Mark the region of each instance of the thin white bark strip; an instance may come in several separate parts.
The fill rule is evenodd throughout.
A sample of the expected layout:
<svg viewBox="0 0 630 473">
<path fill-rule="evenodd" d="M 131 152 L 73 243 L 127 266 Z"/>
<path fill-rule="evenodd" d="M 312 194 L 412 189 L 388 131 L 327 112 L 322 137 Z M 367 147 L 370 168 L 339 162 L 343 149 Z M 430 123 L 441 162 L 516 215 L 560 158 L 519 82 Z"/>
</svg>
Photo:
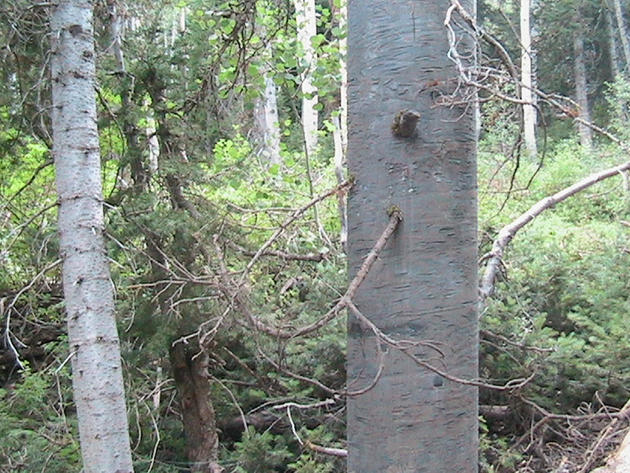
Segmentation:
<svg viewBox="0 0 630 473">
<path fill-rule="evenodd" d="M 298 41 L 302 47 L 303 57 L 302 59 L 305 69 L 301 77 L 302 82 L 301 91 L 303 95 L 302 104 L 302 125 L 306 152 L 310 157 L 315 153 L 317 146 L 318 112 L 315 108 L 318 102 L 317 90 L 313 83 L 313 73 L 317 66 L 317 61 L 315 52 L 311 42 L 313 37 L 317 35 L 316 27 L 315 4 L 315 0 L 294 0 L 296 13 L 297 33 Z"/>
<path fill-rule="evenodd" d="M 347 94 L 348 84 L 347 61 L 347 21 L 348 9 L 346 0 L 342 0 L 339 12 L 339 20 L 338 22 L 339 28 L 342 32 L 342 36 L 339 40 L 340 70 L 341 75 L 340 94 L 340 124 L 343 152 L 344 156 L 346 155 L 348 136 L 347 118 L 348 114 Z"/>
<path fill-rule="evenodd" d="M 537 146 L 535 133 L 536 115 L 536 111 L 533 105 L 532 57 L 531 42 L 530 12 L 531 8 L 531 0 L 521 0 L 520 11 L 521 60 L 521 99 L 525 102 L 523 106 L 523 117 L 524 139 L 526 148 L 530 156 L 535 157 L 537 153 Z"/>
<path fill-rule="evenodd" d="M 133 471 L 128 431 L 118 336 L 114 314 L 113 290 L 103 239 L 104 224 L 99 141 L 97 129 L 94 84 L 95 73 L 92 16 L 93 3 L 88 0 L 59 0 L 52 10 L 51 22 L 53 49 L 51 68 L 53 101 L 52 118 L 56 178 L 60 204 L 59 217 L 60 252 L 63 260 L 63 283 L 66 306 L 70 349 L 74 354 L 72 362 L 74 397 L 79 424 L 80 441 L 85 473 L 128 473 Z"/>
<path fill-rule="evenodd" d="M 335 174 L 339 185 L 343 183 L 344 179 L 344 167 L 345 155 L 342 135 L 343 135 L 340 124 L 339 116 L 332 117 L 334 128 L 333 134 L 334 144 L 334 152 Z M 338 193 L 338 208 L 341 226 L 340 231 L 340 242 L 345 252 L 347 241 L 348 232 L 347 225 L 347 216 L 346 193 Z"/>
<path fill-rule="evenodd" d="M 501 265 L 504 251 L 507 246 L 519 230 L 521 229 L 544 211 L 585 189 L 601 181 L 614 176 L 630 169 L 630 161 L 615 167 L 610 168 L 591 175 L 564 189 L 541 200 L 509 224 L 502 228 L 494 242 L 479 289 L 480 297 L 480 304 L 483 304 L 487 298 L 491 296 L 494 290 L 494 285 L 495 279 Z"/>
</svg>

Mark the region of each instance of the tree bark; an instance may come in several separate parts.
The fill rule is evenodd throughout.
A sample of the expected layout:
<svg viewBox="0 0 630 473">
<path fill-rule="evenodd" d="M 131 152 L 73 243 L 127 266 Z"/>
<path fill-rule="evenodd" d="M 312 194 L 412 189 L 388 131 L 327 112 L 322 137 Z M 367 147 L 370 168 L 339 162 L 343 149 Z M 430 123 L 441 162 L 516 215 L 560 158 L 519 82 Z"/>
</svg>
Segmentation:
<svg viewBox="0 0 630 473">
<path fill-rule="evenodd" d="M 99 139 L 96 125 L 94 44 L 92 20 L 92 2 L 84 0 L 59 0 L 52 9 L 51 23 L 53 50 L 51 65 L 53 106 L 52 110 L 53 146 L 59 202 L 59 221 L 60 251 L 63 262 L 63 285 L 67 312 L 69 344 L 72 355 L 73 387 L 79 427 L 81 449 L 85 473 L 133 472 L 118 337 L 115 318 L 112 287 L 103 236 L 104 226 Z"/>
<path fill-rule="evenodd" d="M 530 156 L 535 157 L 537 153 L 537 147 L 535 131 L 536 119 L 536 110 L 533 104 L 533 96 L 532 89 L 533 85 L 532 74 L 533 74 L 532 65 L 531 31 L 530 22 L 531 0 L 521 0 L 520 9 L 520 17 L 521 55 L 521 98 L 526 102 L 523 106 L 523 122 L 525 146 Z"/>
<path fill-rule="evenodd" d="M 574 71 L 576 98 L 577 103 L 579 107 L 578 113 L 580 118 L 584 121 L 589 123 L 591 122 L 589 106 L 585 59 L 584 50 L 584 43 L 583 28 L 579 18 L 576 18 L 573 40 L 574 48 Z M 581 145 L 588 149 L 592 148 L 592 129 L 584 123 L 578 122 L 578 130 Z"/>
<path fill-rule="evenodd" d="M 110 47 L 113 51 L 118 69 L 116 72 L 125 73 L 126 69 L 123 51 L 122 48 L 122 40 L 123 22 L 121 17 L 118 12 L 118 6 L 115 0 L 108 0 L 107 3 L 110 20 L 110 40 L 111 42 Z"/>
<path fill-rule="evenodd" d="M 617 43 L 613 20 L 612 12 L 611 11 L 606 0 L 604 0 L 604 4 L 603 6 L 607 31 L 609 50 L 610 62 L 612 79 L 615 80 L 619 75 L 619 56 L 617 50 Z"/>
<path fill-rule="evenodd" d="M 317 147 L 318 113 L 315 107 L 318 102 L 317 90 L 313 83 L 313 73 L 317 66 L 316 54 L 311 42 L 316 33 L 315 0 L 294 0 L 296 15 L 298 42 L 302 49 L 302 55 L 301 59 L 304 70 L 301 76 L 302 83 L 301 87 L 301 91 L 303 95 L 301 116 L 302 118 L 302 126 L 306 151 L 309 156 L 313 156 Z"/>
<path fill-rule="evenodd" d="M 280 154 L 280 131 L 277 104 L 277 97 L 276 86 L 269 66 L 265 65 L 261 70 L 264 80 L 264 90 L 261 97 L 257 99 L 255 104 L 254 115 L 260 149 L 260 154 L 264 159 L 266 165 L 280 165 L 282 161 Z M 273 54 L 271 40 L 267 40 L 267 43 L 262 54 L 266 62 L 271 62 Z M 264 26 L 260 25 L 257 29 L 260 36 L 265 36 Z"/>
<path fill-rule="evenodd" d="M 620 0 L 613 0 L 618 28 L 622 44 L 624 55 L 625 63 L 625 67 L 626 73 L 630 65 L 630 43 L 628 39 L 622 8 Z"/>
<path fill-rule="evenodd" d="M 340 126 L 342 145 L 342 151 L 345 157 L 347 151 L 348 133 L 348 100 L 347 96 L 348 86 L 347 53 L 348 46 L 347 35 L 343 35 L 339 40 L 340 70 L 341 75 L 340 94 Z M 343 32 L 347 32 L 348 9 L 346 1 L 342 1 L 339 9 L 338 18 L 338 27 Z"/>
<path fill-rule="evenodd" d="M 177 342 L 168 350 L 171 368 L 181 407 L 183 429 L 186 440 L 186 451 L 194 473 L 219 473 L 224 470 L 218 463 L 219 445 L 216 430 L 216 419 L 210 395 L 211 385 L 208 375 L 208 355 L 203 347 L 200 347 L 197 339 L 192 339 L 187 346 L 182 342 Z M 149 87 L 156 118 L 157 132 L 160 142 L 160 148 L 165 151 L 159 155 L 166 165 L 185 159 L 186 153 L 181 138 L 171 126 L 168 116 L 163 112 L 165 97 L 163 84 L 152 83 Z M 198 221 L 203 218 L 193 203 L 187 200 L 183 190 L 182 179 L 173 170 L 164 175 L 173 208 L 185 212 Z M 155 281 L 163 281 L 169 277 L 163 269 L 168 265 L 163 255 L 169 251 L 160 247 L 164 242 L 149 236 L 146 240 L 149 254 L 152 261 L 152 276 Z M 195 249 L 174 246 L 175 258 L 184 266 L 189 267 L 193 264 Z M 169 300 L 173 294 L 170 289 L 161 289 L 156 297 L 163 317 L 168 317 L 171 309 Z M 179 326 L 175 329 L 176 337 L 189 333 L 191 322 L 195 317 L 194 312 L 188 311 L 180 319 Z M 176 229 L 173 237 L 174 241 L 188 240 L 188 228 Z M 186 297 L 185 291 L 180 297 Z"/>
<path fill-rule="evenodd" d="M 186 441 L 187 457 L 192 464 L 190 469 L 194 473 L 219 473 L 224 471 L 217 462 L 218 458 L 218 435 L 216 429 L 215 413 L 210 398 L 210 383 L 208 377 L 208 355 L 202 351 L 190 351 L 182 341 L 170 348 L 170 359 L 175 382 L 178 392 Z"/>
<path fill-rule="evenodd" d="M 393 208 L 400 208 L 403 220 L 358 290 L 353 302 L 389 338 L 409 340 L 409 352 L 461 378 L 477 378 L 478 338 L 477 315 L 476 170 L 473 106 L 437 106 L 434 98 L 457 91 L 457 72 L 448 55 L 449 45 L 444 24 L 448 2 L 391 0 L 349 1 L 349 132 L 348 155 L 349 171 L 355 182 L 349 197 L 349 275 L 354 276 Z M 357 391 L 377 383 L 361 395 L 348 398 L 348 473 L 448 472 L 471 473 L 477 471 L 477 389 L 444 379 L 418 366 L 400 350 L 384 347 L 380 364 L 378 344 L 371 331 L 364 331 L 358 319 L 350 316 L 348 328 L 348 390 Z M 405 108 L 420 112 L 420 124 L 406 136 L 393 136 L 392 121 Z M 462 34 L 458 46 L 474 57 L 470 35 Z M 443 359 L 434 351 L 416 344 L 431 340 L 443 347 Z M 474 11 L 474 1 L 465 1 L 468 11 Z"/>
</svg>

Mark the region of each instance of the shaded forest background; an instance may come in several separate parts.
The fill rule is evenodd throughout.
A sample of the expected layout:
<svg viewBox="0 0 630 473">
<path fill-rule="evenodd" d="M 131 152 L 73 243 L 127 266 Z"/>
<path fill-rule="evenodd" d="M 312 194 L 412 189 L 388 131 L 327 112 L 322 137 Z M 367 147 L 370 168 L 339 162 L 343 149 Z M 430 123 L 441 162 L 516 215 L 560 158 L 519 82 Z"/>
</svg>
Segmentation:
<svg viewBox="0 0 630 473">
<path fill-rule="evenodd" d="M 323 473 L 344 470 L 344 458 L 329 453 L 345 448 L 345 321 L 341 313 L 326 317 L 346 289 L 344 197 L 352 177 L 344 174 L 344 11 L 338 1 L 316 1 L 316 32 L 305 49 L 293 3 L 277 0 L 185 0 L 178 2 L 96 1 L 97 88 L 108 247 L 117 308 L 136 472 L 189 472 L 194 450 L 195 430 L 217 425 L 217 457 L 227 471 Z M 502 386 L 514 379 L 532 379 L 517 389 L 480 389 L 482 432 L 479 470 L 490 472 L 592 471 L 622 439 L 628 424 L 615 415 L 630 399 L 630 175 L 624 170 L 545 211 L 519 233 L 503 255 L 494 292 L 481 312 L 481 379 Z M 9 0 L 0 5 L 0 307 L 1 317 L 0 370 L 0 472 L 79 472 L 80 459 L 71 389 L 56 222 L 56 198 L 51 154 L 48 4 Z M 518 3 L 479 1 L 480 120 L 479 145 L 479 255 L 488 255 L 499 231 L 537 202 L 596 172 L 628 161 L 630 97 L 628 33 L 629 5 L 620 1 L 538 0 L 532 7 L 538 146 L 535 155 L 524 147 L 519 91 L 509 68 L 521 60 Z M 317 113 L 317 133 L 311 134 L 301 123 L 307 106 Z M 260 119 L 270 111 L 272 88 L 278 128 Z M 208 397 L 209 410 L 190 400 Z"/>
</svg>

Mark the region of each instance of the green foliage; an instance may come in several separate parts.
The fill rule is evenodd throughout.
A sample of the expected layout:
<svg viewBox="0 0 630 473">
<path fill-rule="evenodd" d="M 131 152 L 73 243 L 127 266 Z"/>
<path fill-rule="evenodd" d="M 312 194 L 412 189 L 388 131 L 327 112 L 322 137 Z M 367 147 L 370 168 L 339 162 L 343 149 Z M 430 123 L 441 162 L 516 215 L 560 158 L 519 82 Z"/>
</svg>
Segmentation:
<svg viewBox="0 0 630 473">
<path fill-rule="evenodd" d="M 236 462 L 235 473 L 264 473 L 276 471 L 283 471 L 287 459 L 291 457 L 284 440 L 282 436 L 275 435 L 268 431 L 261 433 L 256 432 L 252 427 L 244 435 L 242 441 L 236 443 L 233 455 Z"/>
<path fill-rule="evenodd" d="M 15 383 L 8 389 L 0 390 L 0 436 L 3 440 L 0 444 L 0 473 L 43 471 L 57 473 L 79 471 L 81 467 L 79 446 L 76 440 L 76 425 L 72 417 L 66 417 L 65 413 L 72 407 L 69 401 L 68 389 L 59 389 L 56 399 L 57 388 L 69 382 L 68 370 L 64 369 L 57 373 L 50 373 L 46 371 L 33 372 L 29 367 L 22 371 L 20 382 Z"/>
<path fill-rule="evenodd" d="M 552 350 L 548 352 L 520 350 L 498 345 L 490 338 L 482 347 L 483 372 L 486 376 L 504 380 L 529 374 L 534 368 L 538 375 L 525 392 L 544 407 L 562 412 L 574 409 L 582 402 L 590 403 L 598 396 L 610 404 L 623 405 L 630 394 L 630 373 L 624 361 L 629 341 L 626 328 L 629 307 L 630 256 L 627 251 L 627 230 L 618 220 L 627 218 L 626 199 L 618 178 L 611 178 L 546 211 L 521 231 L 510 245 L 506 259 L 506 279 L 498 285 L 496 296 L 482 318 L 483 327 L 523 345 Z M 539 200 L 570 185 L 598 169 L 615 165 L 620 157 L 607 151 L 587 154 L 577 150 L 574 142 L 560 141 L 546 155 L 544 167 L 527 190 L 514 192 L 500 215 L 496 215 L 496 209 L 503 196 L 482 192 L 480 212 L 484 226 L 495 231 Z M 535 168 L 536 163 L 525 163 L 515 187 L 520 190 Z M 482 176 L 496 165 L 492 154 L 481 153 Z M 495 175 L 494 189 L 508 184 L 509 173 Z"/>
</svg>

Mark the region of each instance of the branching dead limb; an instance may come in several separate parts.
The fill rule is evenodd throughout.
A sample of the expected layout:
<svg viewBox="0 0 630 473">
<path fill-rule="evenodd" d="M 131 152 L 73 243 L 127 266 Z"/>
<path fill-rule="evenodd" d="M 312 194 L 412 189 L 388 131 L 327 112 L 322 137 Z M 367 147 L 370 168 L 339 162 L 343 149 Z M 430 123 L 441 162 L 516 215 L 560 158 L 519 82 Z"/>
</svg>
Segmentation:
<svg viewBox="0 0 630 473">
<path fill-rule="evenodd" d="M 520 216 L 500 230 L 487 260 L 486 268 L 481 281 L 479 291 L 480 302 L 481 306 L 493 294 L 495 280 L 502 263 L 502 259 L 505 249 L 517 233 L 521 229 L 544 211 L 591 186 L 606 179 L 617 175 L 622 172 L 630 169 L 630 161 L 623 164 L 595 173 L 556 193 L 541 200 Z"/>
<path fill-rule="evenodd" d="M 619 412 L 617 417 L 613 418 L 609 425 L 601 431 L 596 440 L 586 453 L 587 459 L 583 466 L 578 473 L 585 473 L 590 470 L 595 455 L 605 444 L 610 438 L 618 435 L 625 426 L 624 421 L 630 420 L 630 399 Z M 593 473 L 622 473 L 630 471 L 630 430 L 625 435 L 618 450 L 612 455 L 608 459 L 605 466 L 594 470 Z"/>
<path fill-rule="evenodd" d="M 509 73 L 510 78 L 516 90 L 520 90 L 523 85 L 515 74 L 515 67 L 501 43 L 482 29 L 469 12 L 464 9 L 458 0 L 451 0 L 451 6 L 448 10 L 444 24 L 448 28 L 450 46 L 449 55 L 458 69 L 460 80 L 464 85 L 488 92 L 493 97 L 519 105 L 531 104 L 522 100 L 520 96 L 513 97 L 501 92 L 498 88 L 484 84 L 480 80 L 492 80 L 501 86 L 509 79 L 498 71 L 494 72 L 482 71 L 475 66 L 465 67 L 457 50 L 458 43 L 452 24 L 452 15 L 454 11 L 483 39 L 496 48 Z M 496 276 L 501 267 L 504 250 L 517 232 L 541 213 L 558 203 L 598 182 L 630 169 L 630 162 L 596 173 L 555 194 L 540 201 L 500 231 L 487 258 L 488 262 L 480 286 L 480 305 L 483 306 L 486 300 L 493 293 Z M 582 118 L 575 112 L 579 107 L 576 102 L 568 98 L 546 93 L 535 88 L 531 88 L 532 93 L 545 103 L 559 110 L 565 115 L 572 118 L 575 122 L 584 125 L 613 142 L 626 151 L 630 150 L 628 146 L 610 132 Z"/>
<path fill-rule="evenodd" d="M 348 289 L 335 305 L 318 321 L 298 329 L 288 330 L 268 325 L 252 313 L 245 297 L 239 288 L 242 283 L 242 277 L 235 289 L 230 289 L 231 285 L 224 270 L 222 277 L 222 291 L 232 302 L 237 309 L 243 313 L 254 328 L 277 339 L 290 339 L 306 335 L 323 327 L 336 317 L 347 305 L 366 276 L 382 250 L 402 219 L 401 211 L 396 211 L 391 214 L 387 226 L 367 256 L 357 274 L 350 283 Z M 293 213 L 291 217 L 284 223 L 281 229 L 285 228 L 307 210 L 308 206 L 306 206 Z M 258 257 L 259 258 L 272 242 L 272 237 L 258 251 L 248 266 Z M 216 248 L 220 261 L 223 255 L 217 244 Z M 308 205 L 312 205 L 317 201 L 321 201 L 322 195 L 317 199 L 313 199 Z M 280 229 L 274 233 L 276 239 L 280 233 Z M 329 191 L 326 196 L 334 195 L 334 191 Z"/>
<path fill-rule="evenodd" d="M 334 188 L 314 198 L 305 205 L 291 213 L 287 219 L 285 220 L 259 249 L 254 255 L 247 265 L 240 278 L 239 285 L 243 284 L 249 272 L 258 260 L 286 229 L 290 225 L 312 207 L 318 203 L 333 195 L 337 195 L 340 191 L 347 191 L 352 185 L 351 181 L 346 180 Z"/>
</svg>

